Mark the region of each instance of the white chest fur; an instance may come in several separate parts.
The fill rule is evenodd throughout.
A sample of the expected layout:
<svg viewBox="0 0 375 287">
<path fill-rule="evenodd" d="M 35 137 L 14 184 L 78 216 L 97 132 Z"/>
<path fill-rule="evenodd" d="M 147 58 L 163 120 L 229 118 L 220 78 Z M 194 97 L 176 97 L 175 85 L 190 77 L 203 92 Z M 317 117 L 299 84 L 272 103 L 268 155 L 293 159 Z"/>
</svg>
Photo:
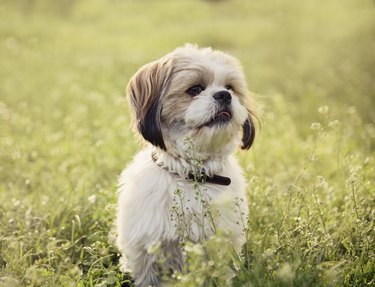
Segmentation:
<svg viewBox="0 0 375 287">
<path fill-rule="evenodd" d="M 201 240 L 215 233 L 218 228 L 232 235 L 234 245 L 238 247 L 244 242 L 243 230 L 246 223 L 247 211 L 245 192 L 245 182 L 239 166 L 233 157 L 228 157 L 222 173 L 231 178 L 231 184 L 227 186 L 197 183 L 167 171 L 155 164 L 151 157 L 151 149 L 146 149 L 136 155 L 133 162 L 125 169 L 120 178 L 118 219 L 117 223 L 118 229 L 118 242 L 120 247 L 124 249 L 126 255 L 136 246 L 142 245 L 147 249 L 149 245 L 159 241 L 168 241 L 183 238 L 195 241 Z"/>
</svg>

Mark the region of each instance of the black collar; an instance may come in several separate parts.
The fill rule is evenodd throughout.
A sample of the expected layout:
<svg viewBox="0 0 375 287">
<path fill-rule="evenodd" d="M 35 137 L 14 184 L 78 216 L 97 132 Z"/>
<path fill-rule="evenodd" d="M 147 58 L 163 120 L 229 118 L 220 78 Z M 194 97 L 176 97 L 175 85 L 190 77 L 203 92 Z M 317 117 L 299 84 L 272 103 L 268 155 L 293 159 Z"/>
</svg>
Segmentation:
<svg viewBox="0 0 375 287">
<path fill-rule="evenodd" d="M 215 184 L 226 186 L 229 186 L 231 183 L 231 179 L 228 177 L 221 176 L 217 175 L 214 175 L 211 177 L 204 173 L 202 173 L 199 175 L 198 176 L 193 174 L 194 173 L 189 173 L 187 179 L 197 182 L 206 183 L 204 182 Z"/>
<path fill-rule="evenodd" d="M 186 179 L 190 180 L 191 181 L 202 183 L 208 183 L 226 186 L 229 186 L 231 183 L 231 178 L 218 175 L 216 175 L 210 176 L 205 173 L 203 172 L 199 174 L 195 174 L 191 172 L 188 175 Z M 157 163 L 157 157 L 156 152 L 152 152 L 151 156 L 153 161 L 161 168 L 172 174 L 177 175 L 179 174 L 172 172 L 168 169 L 168 168 L 163 165 L 163 163 Z"/>
</svg>

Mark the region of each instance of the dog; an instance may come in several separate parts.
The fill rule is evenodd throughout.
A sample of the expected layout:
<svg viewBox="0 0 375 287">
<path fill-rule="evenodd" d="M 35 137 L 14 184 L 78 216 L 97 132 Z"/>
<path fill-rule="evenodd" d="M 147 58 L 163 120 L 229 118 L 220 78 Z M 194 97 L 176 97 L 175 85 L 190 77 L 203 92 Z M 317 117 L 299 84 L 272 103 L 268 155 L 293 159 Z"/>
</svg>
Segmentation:
<svg viewBox="0 0 375 287">
<path fill-rule="evenodd" d="M 246 184 L 241 168 L 232 154 L 238 146 L 245 150 L 250 148 L 255 137 L 254 116 L 254 105 L 250 96 L 242 69 L 237 59 L 223 52 L 190 44 L 186 44 L 163 57 L 141 67 L 131 79 L 127 87 L 127 92 L 133 112 L 135 128 L 149 145 L 137 154 L 120 176 L 117 222 L 117 244 L 122 256 L 122 269 L 131 273 L 137 287 L 156 286 L 164 286 L 164 276 L 183 269 L 184 257 L 180 246 L 182 241 L 201 242 L 213 235 L 219 230 L 231 238 L 235 249 L 239 252 L 246 239 L 243 226 L 239 223 L 239 216 L 247 217 L 248 209 L 245 192 Z"/>
</svg>

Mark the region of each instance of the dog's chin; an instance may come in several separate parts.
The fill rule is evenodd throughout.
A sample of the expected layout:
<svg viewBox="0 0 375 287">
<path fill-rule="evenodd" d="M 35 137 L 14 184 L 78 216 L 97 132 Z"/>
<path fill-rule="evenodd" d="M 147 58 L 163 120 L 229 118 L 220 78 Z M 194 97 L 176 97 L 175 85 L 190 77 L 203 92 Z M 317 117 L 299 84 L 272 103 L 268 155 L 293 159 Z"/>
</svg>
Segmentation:
<svg viewBox="0 0 375 287">
<path fill-rule="evenodd" d="M 237 146 L 241 145 L 240 133 L 242 118 L 239 119 L 238 115 L 234 112 L 232 108 L 223 106 L 219 108 L 213 113 L 208 110 L 206 113 L 199 111 L 195 113 L 191 112 L 188 121 L 175 122 L 174 126 L 166 126 L 163 132 L 164 138 L 167 148 L 167 152 L 175 156 L 185 158 L 192 158 L 196 157 L 201 159 L 226 156 L 233 152 Z M 196 154 L 191 154 L 192 151 Z"/>
<path fill-rule="evenodd" d="M 196 151 L 206 155 L 207 156 L 222 156 L 227 155 L 233 152 L 235 148 L 238 144 L 238 135 L 229 114 L 223 113 L 218 115 L 200 128 L 191 130 L 191 134 L 194 141 Z"/>
<path fill-rule="evenodd" d="M 202 159 L 214 157 L 221 157 L 231 154 L 240 143 L 239 132 L 238 133 L 239 128 L 229 114 L 222 112 L 224 113 L 219 113 L 212 119 L 198 126 L 182 125 L 178 128 L 166 129 L 164 133 L 164 140 L 166 144 L 166 152 L 176 157 Z"/>
</svg>

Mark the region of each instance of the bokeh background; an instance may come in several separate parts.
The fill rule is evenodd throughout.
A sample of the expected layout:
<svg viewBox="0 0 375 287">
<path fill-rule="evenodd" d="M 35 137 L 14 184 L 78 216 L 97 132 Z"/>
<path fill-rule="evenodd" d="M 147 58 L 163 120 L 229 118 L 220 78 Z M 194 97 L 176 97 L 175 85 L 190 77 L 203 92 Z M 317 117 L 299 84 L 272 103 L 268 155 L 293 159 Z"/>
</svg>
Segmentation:
<svg viewBox="0 0 375 287">
<path fill-rule="evenodd" d="M 127 82 L 140 66 L 163 55 L 188 42 L 223 50 L 237 57 L 242 63 L 250 88 L 263 110 L 259 116 L 261 124 L 253 151 L 238 154 L 250 183 L 249 194 L 253 212 L 249 227 L 252 235 L 248 246 L 256 257 L 246 256 L 238 286 L 303 286 L 317 286 L 367 284 L 374 277 L 373 232 L 374 205 L 375 93 L 375 2 L 369 0 L 279 1 L 225 0 L 219 1 L 181 0 L 60 0 L 1 0 L 0 6 L 0 286 L 118 286 L 127 279 L 117 269 L 117 252 L 113 242 L 112 228 L 116 209 L 116 184 L 118 175 L 141 145 L 130 129 L 130 115 L 124 93 Z M 298 226 L 304 233 L 292 233 Z M 307 247 L 298 244 L 315 241 Z"/>
</svg>

